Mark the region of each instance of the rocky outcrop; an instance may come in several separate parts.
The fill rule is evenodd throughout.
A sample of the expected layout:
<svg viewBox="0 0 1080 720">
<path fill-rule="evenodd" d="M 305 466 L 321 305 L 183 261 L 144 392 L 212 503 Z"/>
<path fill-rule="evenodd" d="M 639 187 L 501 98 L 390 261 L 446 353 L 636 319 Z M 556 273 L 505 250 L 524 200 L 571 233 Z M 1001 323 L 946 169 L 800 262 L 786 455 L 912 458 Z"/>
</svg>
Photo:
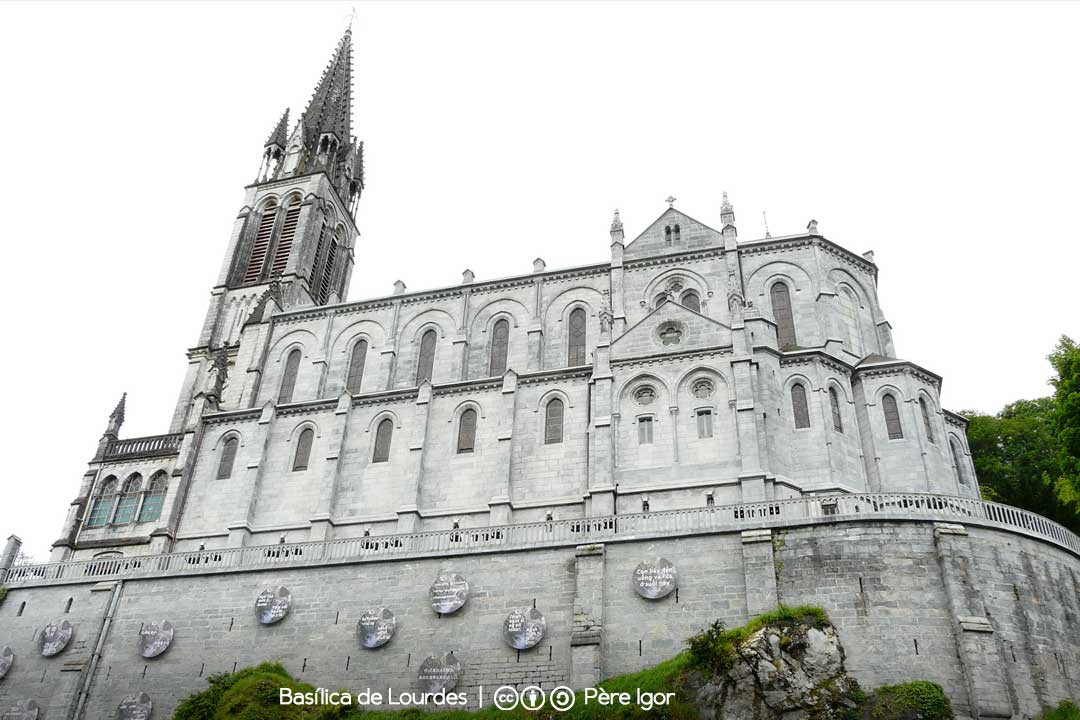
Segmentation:
<svg viewBox="0 0 1080 720">
<path fill-rule="evenodd" d="M 857 717 L 862 694 L 857 682 L 845 673 L 843 648 L 832 626 L 820 628 L 797 623 L 783 623 L 762 627 L 731 647 L 732 652 L 722 671 L 709 677 L 698 674 L 689 679 L 689 694 L 704 720 L 821 720 Z"/>
</svg>

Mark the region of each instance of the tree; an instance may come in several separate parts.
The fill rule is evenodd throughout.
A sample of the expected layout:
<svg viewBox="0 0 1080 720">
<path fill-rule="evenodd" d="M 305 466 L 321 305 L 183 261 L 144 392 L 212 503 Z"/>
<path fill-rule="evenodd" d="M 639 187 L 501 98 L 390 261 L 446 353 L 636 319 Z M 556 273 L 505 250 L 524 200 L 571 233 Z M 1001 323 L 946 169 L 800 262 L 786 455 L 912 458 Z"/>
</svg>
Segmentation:
<svg viewBox="0 0 1080 720">
<path fill-rule="evenodd" d="M 1008 405 L 995 415 L 965 413 L 970 419 L 968 439 L 984 498 L 1029 510 L 1059 522 L 1075 532 L 1080 533 L 1080 347 L 1067 336 L 1063 336 L 1048 358 L 1057 373 L 1050 381 L 1055 390 L 1054 396 L 1030 400 L 1019 400 Z"/>
<path fill-rule="evenodd" d="M 1075 490 L 1080 490 L 1080 347 L 1067 336 L 1063 335 L 1055 349 L 1048 357 L 1057 374 L 1050 382 L 1055 387 L 1054 431 L 1059 447 L 1058 458 L 1061 472 L 1070 482 Z"/>
</svg>

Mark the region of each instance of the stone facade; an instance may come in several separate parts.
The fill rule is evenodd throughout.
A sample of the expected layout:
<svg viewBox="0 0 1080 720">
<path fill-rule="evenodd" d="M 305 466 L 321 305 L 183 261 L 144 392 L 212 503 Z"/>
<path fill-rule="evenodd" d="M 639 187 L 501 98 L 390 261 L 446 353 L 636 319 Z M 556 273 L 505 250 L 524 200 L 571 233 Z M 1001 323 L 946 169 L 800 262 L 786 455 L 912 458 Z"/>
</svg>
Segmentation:
<svg viewBox="0 0 1080 720">
<path fill-rule="evenodd" d="M 897 356 L 878 296 L 873 254 L 857 255 L 826 239 L 812 220 L 803 234 L 739 241 L 733 208 L 724 195 L 718 231 L 671 206 L 628 243 L 617 211 L 608 236 L 609 260 L 589 266 L 550 271 L 539 258 L 529 274 L 480 282 L 467 270 L 459 286 L 410 293 L 400 281 L 387 297 L 344 303 L 357 244 L 354 215 L 363 186 L 362 145 L 351 138 L 348 111 L 351 41 L 347 33 L 294 131 L 284 116 L 267 142 L 258 181 L 247 188 L 167 434 L 120 440 L 124 401 L 116 408 L 76 494 L 49 566 L 7 573 L 13 590 L 0 609 L 0 644 L 17 648 L 17 667 L 0 684 L 0 701 L 36 697 L 48 717 L 111 717 L 121 695 L 146 686 L 165 710 L 204 685 L 205 676 L 277 657 L 301 677 L 324 687 L 414 686 L 417 665 L 428 653 L 454 651 L 465 663 L 465 686 L 588 684 L 667 659 L 713 618 L 738 625 L 782 602 L 822 604 L 836 621 L 855 677 L 871 685 L 921 677 L 941 682 L 956 703 L 978 717 L 1030 714 L 1077 691 L 1078 545 L 1053 528 L 1029 538 L 1032 520 L 1002 521 L 981 505 L 962 418 L 941 408 L 941 377 Z M 289 554 L 344 547 L 397 549 L 439 535 L 447 550 L 358 564 L 312 562 L 277 568 L 203 568 L 248 550 Z M 876 522 L 832 511 L 835 499 L 866 493 L 905 493 L 901 505 L 967 516 L 990 513 L 990 523 Z M 470 554 L 451 545 L 466 534 L 495 541 L 531 522 L 532 530 L 611 534 L 611 542 L 555 542 Z M 679 562 L 680 589 L 662 602 L 647 602 L 630 591 L 629 578 L 641 557 L 663 555 Z M 520 654 L 502 644 L 497 630 L 508 609 L 537 602 L 549 619 L 542 646 Z M 469 576 L 476 592 L 463 612 L 439 618 L 423 602 L 431 578 L 448 566 Z M 401 622 L 398 636 L 377 653 L 359 648 L 354 632 L 359 613 L 373 604 L 393 606 Z M 30 643 L 68 602 L 77 642 L 57 661 L 36 656 Z M 616 533 L 653 518 L 697 517 L 714 509 L 741 527 L 689 531 L 675 522 L 648 540 Z M 280 626 L 258 626 L 250 608 L 260 589 L 283 584 L 293 590 L 297 607 Z M 133 650 L 140 625 L 164 617 L 177 625 L 177 644 L 161 659 L 143 662 Z M 815 503 L 817 520 L 778 519 L 799 498 Z M 161 571 L 170 555 L 193 572 Z"/>
</svg>

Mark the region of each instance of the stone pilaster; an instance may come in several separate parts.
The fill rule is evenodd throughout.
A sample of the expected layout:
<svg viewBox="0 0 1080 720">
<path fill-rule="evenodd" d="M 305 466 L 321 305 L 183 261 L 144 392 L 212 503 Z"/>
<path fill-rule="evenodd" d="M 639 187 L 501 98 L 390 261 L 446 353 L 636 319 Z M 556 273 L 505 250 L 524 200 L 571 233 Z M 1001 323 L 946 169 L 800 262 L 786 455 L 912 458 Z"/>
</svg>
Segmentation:
<svg viewBox="0 0 1080 720">
<path fill-rule="evenodd" d="M 778 605 L 778 594 L 774 553 L 772 542 L 772 531 L 767 529 L 742 531 L 743 571 L 744 569 L 747 615 L 747 621 L 775 609 Z"/>
<path fill-rule="evenodd" d="M 994 629 L 982 599 L 983 591 L 979 576 L 971 566 L 974 555 L 966 528 L 960 524 L 935 523 L 935 546 L 951 615 L 960 663 L 969 694 L 970 704 L 967 714 L 976 718 L 1008 718 L 1013 716 L 1013 698 L 1015 693 L 1004 670 L 1005 660 L 995 638 Z M 958 714 L 964 714 L 964 708 L 957 706 Z"/>
<path fill-rule="evenodd" d="M 570 685 L 574 690 L 597 685 L 603 678 L 602 655 L 604 590 L 604 544 L 577 546 L 575 556 L 575 589 L 571 643 L 571 668 Z"/>
<path fill-rule="evenodd" d="M 228 524 L 229 536 L 228 547 L 244 547 L 251 535 L 256 506 L 264 472 L 263 460 L 268 454 L 271 431 L 276 412 L 276 408 L 273 402 L 267 402 L 263 407 L 251 443 L 259 452 L 246 455 L 256 459 L 245 466 L 242 477 L 243 491 L 240 496 L 245 499 L 236 519 Z"/>
<path fill-rule="evenodd" d="M 430 420 L 432 386 L 429 380 L 424 380 L 419 387 L 416 402 L 417 409 L 411 422 L 405 478 L 406 487 L 403 495 L 406 499 L 405 503 L 398 511 L 398 521 L 397 530 L 400 534 L 420 531 L 420 516 L 418 504 L 423 480 L 424 453 Z"/>
<path fill-rule="evenodd" d="M 495 490 L 489 503 L 490 525 L 503 525 L 512 522 L 511 495 L 513 444 L 513 431 L 516 413 L 517 387 L 517 374 L 512 370 L 507 370 L 504 374 L 498 413 Z"/>
<path fill-rule="evenodd" d="M 352 397 L 347 391 L 343 391 L 338 400 L 333 419 L 326 435 L 325 446 L 328 450 L 319 480 L 320 488 L 315 513 L 312 518 L 309 541 L 322 541 L 332 539 L 333 529 L 331 522 L 332 515 L 341 475 L 340 461 L 348 433 L 351 414 Z"/>
</svg>

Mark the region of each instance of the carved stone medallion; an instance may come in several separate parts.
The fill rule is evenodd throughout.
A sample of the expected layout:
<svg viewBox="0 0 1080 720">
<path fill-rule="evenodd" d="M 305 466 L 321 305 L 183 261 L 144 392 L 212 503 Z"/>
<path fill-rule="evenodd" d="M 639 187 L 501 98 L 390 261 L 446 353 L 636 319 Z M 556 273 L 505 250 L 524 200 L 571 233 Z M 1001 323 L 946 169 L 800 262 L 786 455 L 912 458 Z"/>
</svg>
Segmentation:
<svg viewBox="0 0 1080 720">
<path fill-rule="evenodd" d="M 357 632 L 361 645 L 366 648 L 376 648 L 382 646 L 390 640 L 396 628 L 396 618 L 393 612 L 387 608 L 379 606 L 371 608 L 365 611 L 361 616 L 357 626 Z"/>
<path fill-rule="evenodd" d="M 39 707 L 35 701 L 27 699 L 19 702 L 11 707 L 0 715 L 0 720 L 37 720 L 39 713 Z"/>
<path fill-rule="evenodd" d="M 139 645 L 141 655 L 145 658 L 154 658 L 164 653 L 170 646 L 175 634 L 174 626 L 168 621 L 163 621 L 159 624 L 151 623 L 144 624 L 140 632 Z"/>
<path fill-rule="evenodd" d="M 636 403 L 641 406 L 646 406 L 652 404 L 656 397 L 656 393 L 655 388 L 650 385 L 643 385 L 635 390 L 633 396 Z"/>
<path fill-rule="evenodd" d="M 74 634 L 74 630 L 71 624 L 65 620 L 58 624 L 52 623 L 46 626 L 41 632 L 38 639 L 41 654 L 46 657 L 52 657 L 63 651 L 68 645 Z"/>
<path fill-rule="evenodd" d="M 121 701 L 118 707 L 118 716 L 119 720 L 148 720 L 152 712 L 152 702 L 149 695 L 145 692 L 141 692 L 136 694 L 125 696 Z"/>
<path fill-rule="evenodd" d="M 677 586 L 677 570 L 672 562 L 662 557 L 655 560 L 647 560 L 638 564 L 634 572 L 634 586 L 639 595 L 648 599 L 658 599 L 668 596 Z"/>
<path fill-rule="evenodd" d="M 418 672 L 418 683 L 422 692 L 432 693 L 448 692 L 458 685 L 462 672 L 462 664 L 451 652 L 440 656 L 433 655 L 426 658 L 421 665 Z"/>
<path fill-rule="evenodd" d="M 13 665 L 15 657 L 11 647 L 5 647 L 0 650 L 0 679 L 3 679 Z"/>
<path fill-rule="evenodd" d="M 535 608 L 515 608 L 507 616 L 504 622 L 503 635 L 507 644 L 516 649 L 521 650 L 533 647 L 543 639 L 546 629 L 546 620 L 542 612 Z"/>
<path fill-rule="evenodd" d="M 260 593 L 255 603 L 255 612 L 260 623 L 266 625 L 277 623 L 287 615 L 291 606 L 291 592 L 283 586 L 274 590 L 269 588 Z"/>
<path fill-rule="evenodd" d="M 667 346 L 676 345 L 682 342 L 685 334 L 685 329 L 681 323 L 673 322 L 667 322 L 658 327 L 657 336 L 662 345 Z"/>
<path fill-rule="evenodd" d="M 469 584 L 462 574 L 454 573 L 440 574 L 432 584 L 429 592 L 431 605 L 436 612 L 442 614 L 453 613 L 465 605 L 469 597 Z"/>
</svg>

